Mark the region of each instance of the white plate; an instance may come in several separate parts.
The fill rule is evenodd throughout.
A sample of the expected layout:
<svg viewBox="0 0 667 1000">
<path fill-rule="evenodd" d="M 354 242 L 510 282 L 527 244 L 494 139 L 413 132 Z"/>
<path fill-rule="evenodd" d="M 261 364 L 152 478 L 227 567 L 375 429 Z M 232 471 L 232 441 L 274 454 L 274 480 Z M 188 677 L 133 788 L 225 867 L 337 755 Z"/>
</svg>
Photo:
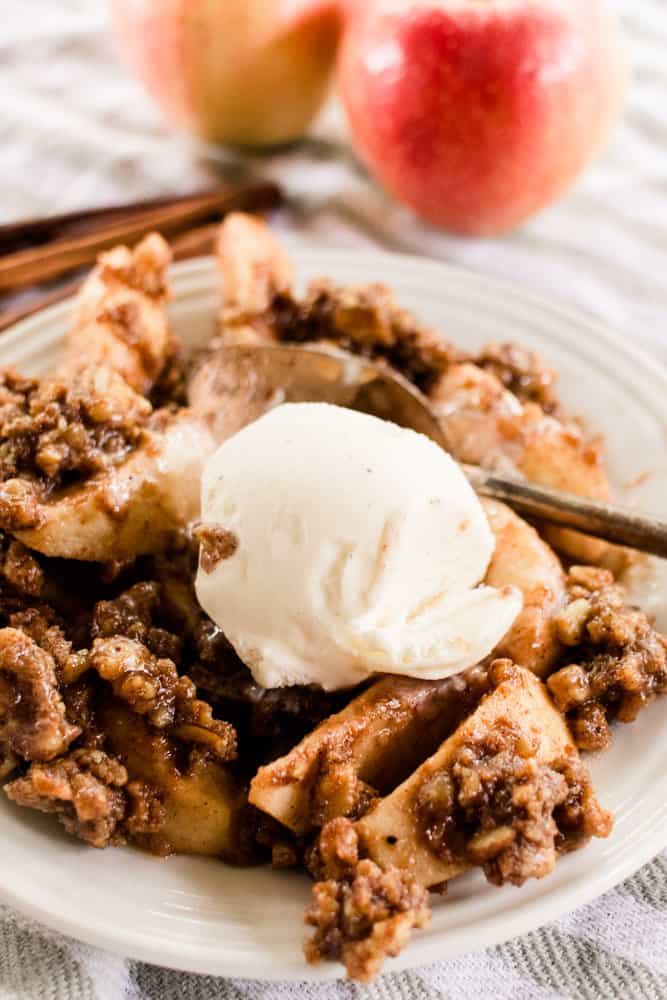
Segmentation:
<svg viewBox="0 0 667 1000">
<path fill-rule="evenodd" d="M 180 857 L 160 860 L 127 848 L 97 852 L 67 837 L 52 818 L 40 816 L 1 800 L 0 805 L 0 898 L 45 924 L 80 939 L 127 956 L 190 971 L 270 979 L 334 978 L 342 972 L 336 965 L 310 970 L 301 957 L 303 911 L 309 895 L 308 878 L 266 868 L 234 869 L 212 860 Z M 562 375 L 562 395 L 570 408 L 584 416 L 592 429 L 606 431 L 611 472 L 620 495 L 664 513 L 667 494 L 667 372 L 631 345 L 579 316 L 483 277 L 419 259 L 365 252 L 337 252 L 300 246 L 293 255 L 300 279 L 323 274 L 342 282 L 381 280 L 394 286 L 400 301 L 461 345 L 479 345 L 491 339 L 515 339 L 540 349 Z M 415 934 L 412 945 L 386 969 L 414 966 L 487 946 L 532 929 L 599 895 L 634 871 L 667 845 L 667 702 L 658 701 L 644 712 L 638 725 L 618 728 L 611 752 L 589 761 L 600 799 L 616 816 L 613 835 L 561 860 L 554 875 L 519 888 L 492 888 L 474 874 L 454 883 L 447 898 L 436 902 L 431 927 Z M 0 364 L 15 363 L 27 372 L 42 373 L 57 359 L 71 306 L 65 303 L 27 321 L 0 339 Z M 211 329 L 216 302 L 214 267 L 209 260 L 199 260 L 175 266 L 173 316 L 179 334 L 189 340 L 202 340 Z M 653 587 L 653 602 L 665 628 L 667 624 L 667 584 Z M 635 489 L 626 485 L 649 473 Z"/>
</svg>

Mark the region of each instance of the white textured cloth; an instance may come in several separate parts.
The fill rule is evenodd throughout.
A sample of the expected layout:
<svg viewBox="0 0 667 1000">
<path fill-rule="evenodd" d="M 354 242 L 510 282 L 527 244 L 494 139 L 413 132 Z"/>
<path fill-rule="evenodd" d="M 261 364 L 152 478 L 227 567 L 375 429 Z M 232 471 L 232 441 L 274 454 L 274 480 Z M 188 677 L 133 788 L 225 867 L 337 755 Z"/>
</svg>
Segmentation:
<svg viewBox="0 0 667 1000">
<path fill-rule="evenodd" d="M 511 236 L 485 241 L 450 238 L 420 224 L 372 186 L 345 149 L 342 119 L 335 106 L 323 117 L 314 138 L 291 152 L 248 162 L 196 146 L 164 128 L 147 98 L 118 62 L 109 34 L 103 0 L 3 0 L 0 21 L 0 221 L 194 188 L 217 177 L 262 174 L 276 178 L 286 186 L 293 204 L 279 219 L 283 228 L 343 246 L 372 245 L 441 257 L 508 278 L 589 311 L 667 360 L 667 159 L 667 8 L 663 0 L 617 0 L 627 26 L 634 76 L 625 119 L 606 152 L 568 197 Z M 614 891 L 557 923 L 497 948 L 412 972 L 383 976 L 374 986 L 267 984 L 179 974 L 111 956 L 46 931 L 0 907 L 0 1000 L 214 1000 L 272 1000 L 298 996 L 305 1000 L 467 998 L 479 1000 L 595 1000 L 667 997 L 667 856 L 662 856 Z"/>
</svg>

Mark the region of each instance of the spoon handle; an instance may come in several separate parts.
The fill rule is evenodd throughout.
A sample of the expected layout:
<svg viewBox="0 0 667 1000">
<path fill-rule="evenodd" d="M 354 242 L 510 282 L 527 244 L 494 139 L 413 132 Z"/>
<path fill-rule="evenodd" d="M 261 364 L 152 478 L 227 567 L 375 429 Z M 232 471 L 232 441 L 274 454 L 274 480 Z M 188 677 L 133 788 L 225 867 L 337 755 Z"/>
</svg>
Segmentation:
<svg viewBox="0 0 667 1000">
<path fill-rule="evenodd" d="M 476 466 L 464 465 L 463 469 L 472 486 L 478 494 L 505 502 L 519 513 L 578 530 L 616 544 L 626 546 L 667 559 L 667 522 L 614 505 L 584 498 L 568 493 L 501 476 Z"/>
</svg>

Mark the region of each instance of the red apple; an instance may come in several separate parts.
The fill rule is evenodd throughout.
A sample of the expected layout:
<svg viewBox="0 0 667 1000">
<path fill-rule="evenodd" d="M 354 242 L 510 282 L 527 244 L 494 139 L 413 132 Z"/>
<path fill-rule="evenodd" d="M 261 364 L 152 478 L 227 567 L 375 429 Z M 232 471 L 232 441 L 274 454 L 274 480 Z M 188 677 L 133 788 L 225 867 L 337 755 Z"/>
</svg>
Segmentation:
<svg viewBox="0 0 667 1000">
<path fill-rule="evenodd" d="M 626 74 L 618 26 L 604 0 L 397 0 L 376 4 L 353 18 L 343 40 L 339 78 L 354 140 L 361 155 L 386 188 L 427 221 L 462 234 L 495 234 L 513 227 L 560 195 L 597 151 L 620 107 Z"/>
<path fill-rule="evenodd" d="M 239 145 L 260 146 L 286 142 L 304 134 L 326 95 L 338 44 L 341 16 L 338 2 L 321 0 L 110 0 L 118 37 L 128 59 L 171 123 L 186 127 L 206 140 Z"/>
</svg>

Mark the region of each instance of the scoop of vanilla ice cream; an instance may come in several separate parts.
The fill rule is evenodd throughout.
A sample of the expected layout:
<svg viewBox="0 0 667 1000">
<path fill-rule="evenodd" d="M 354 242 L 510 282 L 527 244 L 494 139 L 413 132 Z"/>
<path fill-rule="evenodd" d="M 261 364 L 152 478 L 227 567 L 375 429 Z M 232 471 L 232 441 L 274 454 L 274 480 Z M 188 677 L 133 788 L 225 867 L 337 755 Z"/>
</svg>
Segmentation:
<svg viewBox="0 0 667 1000">
<path fill-rule="evenodd" d="M 433 679 L 456 673 L 486 657 L 507 631 L 522 607 L 522 596 L 516 589 L 480 586 L 496 544 L 478 499 L 457 464 L 428 437 L 365 414 L 322 403 L 282 404 L 223 443 L 206 464 L 202 487 L 203 548 L 195 588 L 202 607 L 226 635 L 259 684 L 266 687 L 316 683 L 328 691 L 352 685 L 379 671 Z M 216 547 L 216 536 L 226 543 Z"/>
</svg>

